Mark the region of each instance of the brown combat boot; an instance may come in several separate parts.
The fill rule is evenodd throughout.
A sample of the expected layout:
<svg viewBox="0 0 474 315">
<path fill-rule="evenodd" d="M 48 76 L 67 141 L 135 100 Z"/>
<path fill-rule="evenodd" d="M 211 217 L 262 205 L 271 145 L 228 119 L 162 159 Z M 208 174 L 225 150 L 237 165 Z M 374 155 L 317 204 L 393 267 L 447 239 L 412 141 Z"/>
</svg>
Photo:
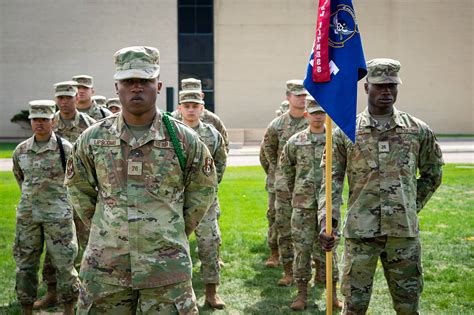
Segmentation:
<svg viewBox="0 0 474 315">
<path fill-rule="evenodd" d="M 307 299 L 308 287 L 306 282 L 304 283 L 298 283 L 298 292 L 296 297 L 294 301 L 291 305 L 290 308 L 295 311 L 302 311 L 306 309 L 307 303 Z"/>
<path fill-rule="evenodd" d="M 323 272 L 321 264 L 319 260 L 314 260 L 315 271 L 314 282 L 316 283 L 325 284 L 325 280 L 324 273 L 326 272 Z"/>
<path fill-rule="evenodd" d="M 271 268 L 277 268 L 279 264 L 279 255 L 278 248 L 272 248 L 271 250 L 271 254 L 267 261 L 266 260 L 265 266 Z"/>
<path fill-rule="evenodd" d="M 343 303 L 337 298 L 337 281 L 336 283 L 333 279 L 333 292 L 332 296 L 333 300 L 333 307 L 336 308 L 341 308 L 343 307 Z"/>
<path fill-rule="evenodd" d="M 56 284 L 48 284 L 48 288 L 47 292 L 40 300 L 36 300 L 33 305 L 33 309 L 39 309 L 48 308 L 56 305 L 57 303 L 57 299 Z"/>
<path fill-rule="evenodd" d="M 64 306 L 63 315 L 74 315 L 74 303 L 70 302 L 66 303 L 64 303 Z"/>
<path fill-rule="evenodd" d="M 217 284 L 206 284 L 205 300 L 205 304 L 212 308 L 217 309 L 223 309 L 225 308 L 225 304 L 222 300 L 217 293 Z"/>
<path fill-rule="evenodd" d="M 284 276 L 278 281 L 278 285 L 281 286 L 290 286 L 293 282 L 292 266 L 292 262 L 289 262 L 284 264 Z"/>
<path fill-rule="evenodd" d="M 21 314 L 24 315 L 32 315 L 33 313 L 33 304 L 22 304 L 21 307 Z"/>
</svg>

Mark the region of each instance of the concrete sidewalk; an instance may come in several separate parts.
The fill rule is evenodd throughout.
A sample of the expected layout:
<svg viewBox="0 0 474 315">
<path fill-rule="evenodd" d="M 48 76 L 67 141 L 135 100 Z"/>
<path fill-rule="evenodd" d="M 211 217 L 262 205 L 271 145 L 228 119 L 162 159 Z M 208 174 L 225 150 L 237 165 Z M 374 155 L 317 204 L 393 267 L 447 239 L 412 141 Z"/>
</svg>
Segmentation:
<svg viewBox="0 0 474 315">
<path fill-rule="evenodd" d="M 474 164 L 474 138 L 440 138 L 439 141 L 443 154 L 444 161 L 447 163 L 470 163 Z M 259 158 L 259 145 L 242 146 L 235 144 L 231 144 L 228 160 L 228 166 L 251 166 L 260 165 Z M 0 171 L 8 171 L 12 170 L 12 159 L 0 159 Z"/>
</svg>

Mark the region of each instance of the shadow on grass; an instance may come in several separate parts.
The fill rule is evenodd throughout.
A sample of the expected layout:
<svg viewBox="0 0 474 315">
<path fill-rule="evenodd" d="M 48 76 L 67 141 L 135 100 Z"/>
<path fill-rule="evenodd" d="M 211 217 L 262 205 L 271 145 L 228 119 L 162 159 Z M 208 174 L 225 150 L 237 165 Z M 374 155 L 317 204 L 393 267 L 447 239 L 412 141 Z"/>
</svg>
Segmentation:
<svg viewBox="0 0 474 315">
<path fill-rule="evenodd" d="M 325 309 L 321 309 L 319 305 L 314 302 L 323 298 L 323 288 L 314 286 L 309 289 L 308 296 L 308 305 L 305 311 L 301 312 L 295 312 L 289 307 L 296 296 L 297 290 L 295 285 L 287 287 L 278 286 L 277 283 L 283 273 L 282 267 L 276 268 L 266 268 L 264 263 L 269 254 L 266 244 L 257 244 L 249 248 L 249 252 L 258 254 L 259 261 L 251 264 L 251 268 L 255 270 L 255 275 L 244 282 L 246 287 L 260 292 L 259 301 L 244 308 L 244 314 L 294 314 L 298 313 L 305 314 L 325 314 Z"/>
</svg>

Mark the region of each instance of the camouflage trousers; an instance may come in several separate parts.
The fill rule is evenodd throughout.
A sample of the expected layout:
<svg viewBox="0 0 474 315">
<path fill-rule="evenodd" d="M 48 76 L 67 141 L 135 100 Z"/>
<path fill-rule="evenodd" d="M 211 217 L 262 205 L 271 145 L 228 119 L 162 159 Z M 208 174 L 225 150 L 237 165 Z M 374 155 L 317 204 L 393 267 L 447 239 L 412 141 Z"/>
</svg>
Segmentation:
<svg viewBox="0 0 474 315">
<path fill-rule="evenodd" d="M 89 231 L 80 218 L 79 218 L 74 211 L 74 222 L 76 229 L 77 240 L 78 246 L 78 254 L 76 258 L 75 263 L 76 269 L 79 269 L 84 251 L 87 245 L 89 235 Z M 57 281 L 56 270 L 52 262 L 51 257 L 47 249 L 44 259 L 43 269 L 42 273 L 42 277 L 43 281 L 47 283 L 49 287 L 56 285 Z"/>
<path fill-rule="evenodd" d="M 72 220 L 65 220 L 54 222 L 34 223 L 22 220 L 17 220 L 15 242 L 13 250 L 14 257 L 16 264 L 16 287 L 17 299 L 20 304 L 31 304 L 37 299 L 38 277 L 38 272 L 40 263 L 40 259 L 43 249 L 43 244 L 46 243 L 46 247 L 51 256 L 56 268 L 58 281 L 57 286 L 60 302 L 71 302 L 77 299 L 79 287 L 78 273 L 74 267 L 74 260 L 77 254 L 77 246 L 75 228 Z"/>
<path fill-rule="evenodd" d="M 291 222 L 291 230 L 294 249 L 293 275 L 297 283 L 308 283 L 311 279 L 311 259 L 321 262 L 320 263 L 323 279 L 326 277 L 326 256 L 325 252 L 321 247 L 318 240 L 318 236 L 320 229 L 317 218 L 317 209 L 310 209 L 294 208 L 292 213 Z M 333 252 L 333 282 L 339 281 L 338 260 L 336 249 Z"/>
<path fill-rule="evenodd" d="M 421 245 L 418 237 L 412 238 L 392 237 L 382 236 L 382 237 L 359 239 L 345 239 L 344 254 L 344 262 L 342 282 L 342 292 L 345 297 L 343 314 L 365 314 L 369 305 L 372 291 L 373 279 L 379 257 L 382 263 L 384 273 L 393 302 L 394 309 L 399 314 L 418 314 L 419 299 L 423 289 L 423 285 L 421 261 Z"/>
<path fill-rule="evenodd" d="M 269 226 L 267 236 L 267 242 L 270 249 L 277 249 L 278 247 L 277 233 L 276 228 L 275 219 L 276 215 L 275 210 L 275 193 L 268 192 L 268 205 L 267 214 L 266 214 Z"/>
<path fill-rule="evenodd" d="M 291 204 L 291 197 L 289 197 L 290 192 L 286 192 L 276 191 L 276 200 L 275 204 L 276 214 L 276 230 L 278 234 L 278 245 L 280 256 L 281 263 L 285 264 L 293 261 L 294 250 L 291 233 L 291 218 L 293 210 Z"/>
<path fill-rule="evenodd" d="M 125 287 L 96 282 L 88 280 L 84 280 L 80 291 L 78 307 L 76 314 L 89 314 L 93 315 L 98 314 L 103 315 L 140 314 L 198 314 L 197 301 L 192 286 L 191 280 L 186 281 L 156 288 L 142 289 L 133 289 L 129 287 Z"/>
<path fill-rule="evenodd" d="M 219 252 L 221 241 L 221 234 L 218 223 L 218 219 L 220 216 L 220 209 L 218 199 L 216 198 L 213 203 L 200 222 L 195 231 L 196 238 L 198 249 L 198 256 L 201 262 L 201 275 L 202 279 L 205 284 L 220 284 L 220 275 Z"/>
</svg>

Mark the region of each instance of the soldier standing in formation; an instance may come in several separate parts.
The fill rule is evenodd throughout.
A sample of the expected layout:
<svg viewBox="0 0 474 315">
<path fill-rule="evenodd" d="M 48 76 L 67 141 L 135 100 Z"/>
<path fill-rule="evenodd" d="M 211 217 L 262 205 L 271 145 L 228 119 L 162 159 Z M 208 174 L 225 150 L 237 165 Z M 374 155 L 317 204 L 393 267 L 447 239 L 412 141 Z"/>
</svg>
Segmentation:
<svg viewBox="0 0 474 315">
<path fill-rule="evenodd" d="M 339 221 L 344 177 L 347 172 L 350 192 L 343 234 L 345 238 L 344 247 L 344 262 L 342 284 L 342 292 L 345 298 L 343 314 L 365 314 L 369 305 L 372 289 L 374 272 L 380 257 L 396 314 L 419 314 L 419 300 L 423 287 L 421 260 L 421 246 L 419 236 L 418 214 L 441 183 L 443 161 L 441 151 L 434 134 L 424 122 L 394 108 L 401 80 L 398 75 L 400 62 L 390 59 L 380 58 L 367 61 L 367 80 L 365 90 L 368 96 L 368 107 L 356 117 L 356 144 L 352 143 L 339 128 L 335 130 L 333 136 L 333 225 L 337 228 Z M 328 236 L 325 232 L 325 186 L 323 181 L 320 194 L 320 223 L 322 228 L 319 238 L 324 249 L 328 251 L 333 248 L 336 240 L 335 234 Z"/>
<path fill-rule="evenodd" d="M 278 285 L 286 286 L 292 284 L 293 280 L 292 270 L 293 256 L 293 246 L 291 238 L 291 228 L 290 223 L 292 210 L 291 203 L 288 202 L 290 195 L 282 177 L 279 167 L 279 161 L 282 150 L 287 141 L 293 134 L 306 128 L 308 124 L 303 115 L 305 108 L 305 98 L 308 92 L 304 89 L 302 80 L 291 80 L 286 82 L 287 88 L 286 93 L 289 104 L 289 110 L 284 114 L 274 119 L 267 128 L 264 136 L 263 145 L 263 150 L 269 165 L 267 179 L 267 185 L 269 196 L 269 208 L 267 213 L 267 217 L 269 221 L 269 235 L 268 244 L 272 251 L 270 259 L 267 261 L 267 265 L 276 259 L 278 252 L 284 268 L 285 275 L 278 281 Z M 272 205 L 272 199 L 276 201 Z M 273 199 L 272 193 L 275 194 Z M 272 213 L 274 208 L 275 214 Z"/>
<path fill-rule="evenodd" d="M 217 188 L 217 178 L 213 160 L 208 150 L 196 133 L 183 124 L 162 114 L 157 108 L 155 102 L 162 85 L 159 79 L 159 52 L 155 47 L 126 47 L 115 53 L 116 72 L 114 76 L 117 90 L 122 106 L 121 113 L 105 118 L 84 132 L 78 139 L 68 162 L 66 181 L 69 197 L 82 220 L 90 229 L 89 241 L 81 265 L 82 290 L 79 297 L 78 314 L 114 314 L 142 312 L 182 313 L 194 314 L 198 312 L 195 295 L 191 284 L 192 264 L 190 255 L 188 237 L 194 230 L 214 201 Z"/>
<path fill-rule="evenodd" d="M 229 152 L 229 139 L 227 131 L 221 119 L 215 114 L 205 108 L 204 108 L 201 115 L 200 120 L 205 123 L 213 125 L 218 132 L 222 135 L 227 153 Z M 189 78 L 181 80 L 181 88 L 183 91 L 187 90 L 191 90 L 195 91 L 196 90 L 201 91 L 201 95 L 203 100 L 205 95 L 202 91 L 202 85 L 200 80 L 193 78 Z M 177 109 L 172 112 L 172 116 L 180 121 L 182 119 L 180 111 Z"/>
<path fill-rule="evenodd" d="M 279 115 L 280 116 L 288 111 L 289 107 L 289 103 L 288 100 L 283 100 L 279 108 L 275 112 L 278 118 Z"/>
<path fill-rule="evenodd" d="M 73 314 L 74 306 L 79 290 L 79 282 L 74 264 L 78 249 L 73 218 L 73 209 L 67 199 L 66 189 L 63 184 L 66 159 L 70 152 L 72 146 L 67 140 L 57 137 L 53 131 L 55 105 L 54 101 L 44 100 L 30 102 L 29 117 L 34 135 L 17 146 L 13 154 L 13 172 L 17 181 L 22 193 L 16 216 L 16 233 L 13 251 L 16 264 L 16 285 L 17 299 L 22 308 L 22 314 L 32 314 L 33 304 L 37 297 L 38 273 L 44 242 L 56 270 L 57 282 L 57 288 L 60 300 L 64 305 L 64 314 Z"/>
<path fill-rule="evenodd" d="M 298 289 L 298 295 L 290 307 L 294 310 L 300 311 L 305 309 L 307 305 L 308 284 L 311 278 L 311 257 L 319 268 L 316 268 L 315 281 L 319 283 L 318 277 L 325 279 L 325 254 L 318 241 L 319 228 L 317 219 L 318 195 L 320 189 L 323 171 L 320 165 L 325 146 L 325 111 L 309 94 L 306 98 L 306 109 L 304 115 L 309 124 L 308 128 L 292 136 L 284 147 L 280 159 L 280 163 L 283 177 L 291 194 L 290 200 L 293 210 L 291 221 L 291 231 L 294 248 L 294 258 L 293 273 Z M 337 299 L 336 286 L 339 279 L 338 274 L 338 265 L 336 252 L 333 256 L 333 304 L 337 307 L 342 307 L 341 302 Z"/>
<path fill-rule="evenodd" d="M 56 83 L 54 86 L 55 92 L 55 103 L 59 107 L 59 111 L 55 113 L 53 131 L 57 135 L 73 144 L 82 132 L 90 126 L 96 121 L 86 114 L 78 112 L 76 108 L 76 99 L 77 89 L 75 80 Z M 47 250 L 44 260 L 42 275 L 43 280 L 47 285 L 47 292 L 42 299 L 35 301 L 34 305 L 34 309 L 46 308 L 53 306 L 57 303 L 57 298 L 56 289 L 57 283 L 55 267 Z M 78 239 L 79 251 L 78 258 L 79 260 L 87 243 L 88 231 L 75 214 L 74 219 L 76 230 L 76 234 Z"/>
<path fill-rule="evenodd" d="M 55 122 L 54 129 L 55 133 L 66 139 L 71 143 L 74 143 L 83 131 L 96 122 L 96 120 L 84 113 L 78 111 L 76 107 L 77 85 L 76 81 L 65 81 L 54 84 L 55 94 L 55 100 L 59 110 L 55 115 Z"/>
<path fill-rule="evenodd" d="M 101 108 L 106 108 L 106 104 L 107 98 L 105 96 L 99 95 L 93 95 L 92 98 L 93 102 L 94 102 Z"/>
<path fill-rule="evenodd" d="M 122 107 L 121 103 L 120 102 L 119 98 L 111 98 L 107 100 L 106 105 L 109 110 L 114 114 L 120 112 Z"/>
<path fill-rule="evenodd" d="M 266 175 L 265 180 L 265 189 L 267 192 L 267 206 L 268 204 L 267 213 L 267 219 L 269 223 L 269 226 L 267 234 L 267 242 L 269 247 L 271 251 L 271 255 L 267 260 L 265 264 L 267 267 L 274 268 L 278 267 L 279 263 L 279 257 L 277 239 L 277 235 L 275 231 L 276 226 L 274 225 L 275 217 L 275 211 L 274 207 L 275 201 L 275 196 L 274 192 L 269 192 L 269 185 L 273 185 L 273 175 L 269 177 L 268 173 L 270 164 L 266 158 L 264 150 L 264 145 L 263 140 L 260 145 L 259 156 L 260 165 L 261 165 Z M 277 117 L 287 112 L 289 105 L 288 100 L 283 100 L 278 110 L 275 111 Z"/>
<path fill-rule="evenodd" d="M 221 243 L 221 234 L 218 222 L 220 215 L 220 206 L 216 195 L 214 202 L 201 221 L 195 231 L 198 248 L 198 254 L 201 261 L 201 271 L 203 282 L 206 286 L 205 303 L 213 308 L 221 309 L 225 307 L 225 304 L 217 293 L 217 286 L 220 282 L 220 265 L 219 250 Z M 201 91 L 197 90 L 184 90 L 179 93 L 179 105 L 178 109 L 181 114 L 183 122 L 191 128 L 196 131 L 211 153 L 215 164 L 218 182 L 222 180 L 226 165 L 227 155 L 223 139 L 219 132 L 210 124 L 203 123 L 200 119 L 202 112 L 204 108 Z"/>
<path fill-rule="evenodd" d="M 72 77 L 72 80 L 76 82 L 78 90 L 77 99 L 78 99 L 77 108 L 79 111 L 87 114 L 91 117 L 97 121 L 109 116 L 113 114 L 107 109 L 98 105 L 92 98 L 95 92 L 93 86 L 93 77 L 86 75 L 77 75 Z"/>
</svg>

